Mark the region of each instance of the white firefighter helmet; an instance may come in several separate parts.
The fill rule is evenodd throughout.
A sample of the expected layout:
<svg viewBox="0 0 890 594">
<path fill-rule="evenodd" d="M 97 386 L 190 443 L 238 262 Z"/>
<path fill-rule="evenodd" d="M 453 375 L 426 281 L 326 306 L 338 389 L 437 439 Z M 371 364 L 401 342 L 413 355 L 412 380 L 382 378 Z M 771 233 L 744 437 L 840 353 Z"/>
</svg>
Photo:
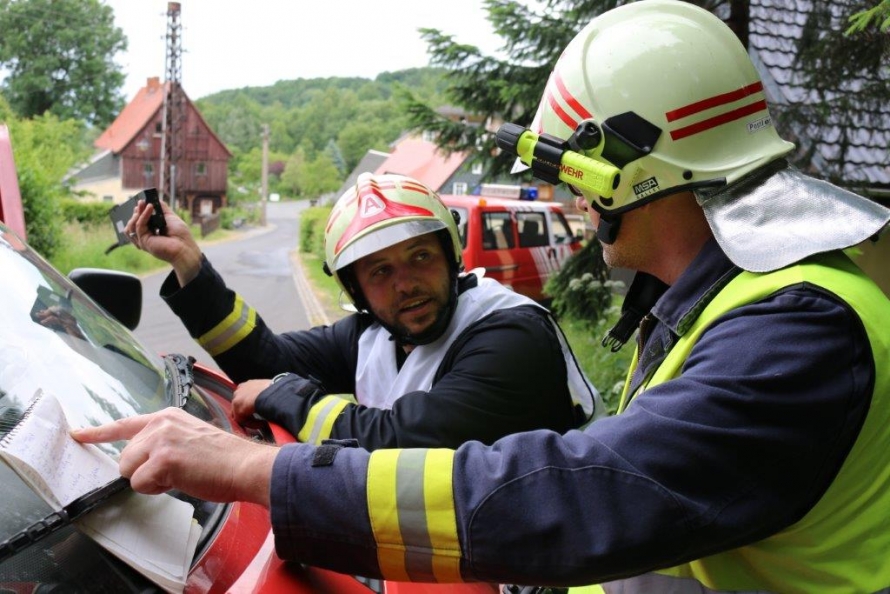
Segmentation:
<svg viewBox="0 0 890 594">
<path fill-rule="evenodd" d="M 621 170 L 620 183 L 611 197 L 585 196 L 602 213 L 618 214 L 656 198 L 684 189 L 730 183 L 752 170 L 793 150 L 794 145 L 781 139 L 776 132 L 768 110 L 761 80 L 741 43 L 728 26 L 710 12 L 687 2 L 672 0 L 645 0 L 620 6 L 597 17 L 581 30 L 565 49 L 552 72 L 530 129 L 568 141 L 582 123 L 592 122 L 603 130 L 605 142 L 587 155 L 613 164 Z"/>
<path fill-rule="evenodd" d="M 865 198 L 802 174 L 781 159 L 795 147 L 778 136 L 769 113 L 762 81 L 746 51 L 730 28 L 709 11 L 681 0 L 641 0 L 614 8 L 591 20 L 566 47 L 551 74 L 530 130 L 566 141 L 581 153 L 620 168 L 620 181 L 610 198 L 584 191 L 584 197 L 603 217 L 603 221 L 656 199 L 691 189 L 695 194 L 720 245 L 735 264 L 750 271 L 770 271 L 816 253 L 849 247 L 870 237 L 887 224 L 890 211 Z M 601 141 L 585 147 L 581 133 L 595 127 L 603 133 L 587 136 Z"/>
<path fill-rule="evenodd" d="M 452 213 L 435 192 L 423 184 L 406 176 L 391 174 L 376 175 L 365 173 L 360 175 L 355 185 L 346 191 L 336 202 L 329 217 L 325 232 L 325 244 L 326 268 L 354 304 L 362 299 L 357 288 L 343 278 L 344 269 L 359 259 L 413 237 L 446 229 L 451 243 L 450 254 L 455 271 L 462 269 L 462 249 L 457 224 Z"/>
</svg>

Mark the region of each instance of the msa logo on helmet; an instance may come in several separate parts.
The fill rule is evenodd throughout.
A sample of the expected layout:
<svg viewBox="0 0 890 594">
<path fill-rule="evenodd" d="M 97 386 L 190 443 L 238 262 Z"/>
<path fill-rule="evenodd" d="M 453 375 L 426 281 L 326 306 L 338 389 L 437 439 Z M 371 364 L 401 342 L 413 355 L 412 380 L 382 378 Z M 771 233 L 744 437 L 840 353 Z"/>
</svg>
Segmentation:
<svg viewBox="0 0 890 594">
<path fill-rule="evenodd" d="M 652 177 L 634 185 L 633 186 L 633 191 L 636 197 L 641 198 L 650 195 L 657 191 L 659 187 L 656 178 Z"/>
<path fill-rule="evenodd" d="M 753 133 L 765 128 L 772 126 L 771 117 L 768 115 L 764 117 L 754 121 L 747 124 L 747 129 L 749 133 Z"/>
</svg>

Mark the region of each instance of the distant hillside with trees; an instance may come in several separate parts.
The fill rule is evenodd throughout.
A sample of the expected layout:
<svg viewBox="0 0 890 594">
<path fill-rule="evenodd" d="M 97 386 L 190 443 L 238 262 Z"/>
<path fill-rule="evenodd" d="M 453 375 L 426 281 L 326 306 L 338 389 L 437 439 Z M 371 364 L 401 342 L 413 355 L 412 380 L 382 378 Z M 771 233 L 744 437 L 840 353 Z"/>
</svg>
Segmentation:
<svg viewBox="0 0 890 594">
<path fill-rule="evenodd" d="M 398 97 L 406 91 L 432 105 L 443 104 L 446 85 L 443 68 L 418 68 L 380 74 L 375 79 L 336 77 L 279 81 L 273 85 L 226 90 L 194 101 L 205 119 L 234 155 L 230 168 L 233 196 L 239 192 L 252 194 L 261 177 L 263 125 L 269 126 L 269 177 L 270 191 L 293 197 L 319 194 L 335 190 L 369 149 L 385 151 L 408 127 L 405 110 Z"/>
</svg>

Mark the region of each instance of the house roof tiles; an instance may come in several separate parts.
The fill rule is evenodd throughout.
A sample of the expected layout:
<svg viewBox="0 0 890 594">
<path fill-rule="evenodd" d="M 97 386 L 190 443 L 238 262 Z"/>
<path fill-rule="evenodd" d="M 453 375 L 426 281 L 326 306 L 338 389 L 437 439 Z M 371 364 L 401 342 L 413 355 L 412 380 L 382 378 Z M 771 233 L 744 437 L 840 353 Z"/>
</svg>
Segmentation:
<svg viewBox="0 0 890 594">
<path fill-rule="evenodd" d="M 445 183 L 466 159 L 467 154 L 455 152 L 446 157 L 434 143 L 417 136 L 407 136 L 397 141 L 391 154 L 376 170 L 376 174 L 394 173 L 411 177 L 425 184 L 436 192 L 440 191 Z"/>
<path fill-rule="evenodd" d="M 886 68 L 879 72 L 861 71 L 858 77 L 846 80 L 839 88 L 817 91 L 807 81 L 799 55 L 799 47 L 810 30 L 838 32 L 846 29 L 847 23 L 841 3 L 819 3 L 818 8 L 812 0 L 750 0 L 749 51 L 760 72 L 781 133 L 799 145 L 799 155 L 811 154 L 812 172 L 850 186 L 890 190 L 890 100 L 869 105 L 861 99 L 860 92 L 864 86 L 890 74 Z M 816 112 L 827 112 L 827 117 L 807 117 Z M 817 24 L 809 20 L 817 17 L 824 20 Z M 815 15 L 816 8 L 829 11 Z"/>
<path fill-rule="evenodd" d="M 100 149 L 110 150 L 118 155 L 143 128 L 148 120 L 152 118 L 163 105 L 164 101 L 165 84 L 160 83 L 159 78 L 150 78 L 147 85 L 139 90 L 133 100 L 127 104 L 114 121 L 96 140 L 93 144 Z"/>
</svg>

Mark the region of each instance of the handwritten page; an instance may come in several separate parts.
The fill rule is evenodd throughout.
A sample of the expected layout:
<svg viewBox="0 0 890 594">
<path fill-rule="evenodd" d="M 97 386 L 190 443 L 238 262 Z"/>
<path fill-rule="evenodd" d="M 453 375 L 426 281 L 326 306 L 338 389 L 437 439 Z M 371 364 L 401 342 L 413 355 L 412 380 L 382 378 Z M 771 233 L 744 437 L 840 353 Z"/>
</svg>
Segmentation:
<svg viewBox="0 0 890 594">
<path fill-rule="evenodd" d="M 76 521 L 77 527 L 110 552 L 169 592 L 176 594 L 183 592 L 202 528 L 193 518 L 194 506 L 167 495 L 149 496 L 128 490 L 115 496 Z M 17 425 L 0 440 L 0 456 L 55 509 L 59 510 L 80 497 L 115 480 L 120 476 L 117 462 L 94 445 L 79 443 L 70 436 L 68 423 L 58 399 L 50 393 L 39 390 Z"/>
<path fill-rule="evenodd" d="M 51 394 L 38 390 L 31 404 L 16 427 L 0 441 L 0 455 L 8 460 L 11 467 L 55 509 L 60 509 L 85 494 L 109 483 L 120 476 L 117 462 L 94 445 L 77 443 L 69 434 L 69 426 L 63 410 L 57 398 Z"/>
</svg>

